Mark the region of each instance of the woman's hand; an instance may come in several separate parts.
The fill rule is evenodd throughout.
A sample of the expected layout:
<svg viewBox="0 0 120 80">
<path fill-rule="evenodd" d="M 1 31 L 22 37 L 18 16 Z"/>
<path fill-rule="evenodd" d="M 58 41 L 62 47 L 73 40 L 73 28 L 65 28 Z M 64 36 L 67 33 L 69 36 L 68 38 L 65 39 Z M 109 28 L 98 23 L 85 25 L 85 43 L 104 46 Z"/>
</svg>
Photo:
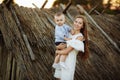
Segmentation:
<svg viewBox="0 0 120 80">
<path fill-rule="evenodd" d="M 56 50 L 56 53 L 61 55 L 65 55 L 69 54 L 69 51 L 70 53 L 73 49 L 73 48 L 69 46 L 69 47 L 66 48 L 62 50 Z"/>
<path fill-rule="evenodd" d="M 59 52 L 59 50 L 55 50 L 57 51 L 54 53 L 58 54 Z"/>
<path fill-rule="evenodd" d="M 61 55 L 62 53 L 62 55 L 66 53 L 62 50 L 56 50 L 56 54 L 57 54 Z"/>
</svg>

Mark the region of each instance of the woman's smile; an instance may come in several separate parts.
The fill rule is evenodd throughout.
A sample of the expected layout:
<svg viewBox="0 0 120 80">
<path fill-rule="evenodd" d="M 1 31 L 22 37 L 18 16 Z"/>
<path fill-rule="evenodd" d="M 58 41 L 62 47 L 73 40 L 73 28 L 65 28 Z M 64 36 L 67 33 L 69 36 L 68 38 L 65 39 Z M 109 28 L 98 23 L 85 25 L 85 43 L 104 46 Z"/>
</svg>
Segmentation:
<svg viewBox="0 0 120 80">
<path fill-rule="evenodd" d="M 74 22 L 74 29 L 77 30 L 81 30 L 79 29 L 83 28 L 83 19 L 79 18 L 77 18 Z"/>
</svg>

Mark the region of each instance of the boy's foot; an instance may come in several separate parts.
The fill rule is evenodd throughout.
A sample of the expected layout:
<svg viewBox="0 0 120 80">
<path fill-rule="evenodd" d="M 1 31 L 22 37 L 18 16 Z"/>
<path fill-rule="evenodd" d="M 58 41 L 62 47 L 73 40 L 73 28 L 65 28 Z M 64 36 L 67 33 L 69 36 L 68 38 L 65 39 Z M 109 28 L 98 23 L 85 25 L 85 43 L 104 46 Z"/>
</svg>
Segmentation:
<svg viewBox="0 0 120 80">
<path fill-rule="evenodd" d="M 60 62 L 60 66 L 65 69 L 67 69 L 67 67 L 65 63 L 66 62 Z"/>
<path fill-rule="evenodd" d="M 55 63 L 51 66 L 54 68 L 58 68 L 56 69 L 60 68 L 60 67 L 59 63 Z"/>
</svg>

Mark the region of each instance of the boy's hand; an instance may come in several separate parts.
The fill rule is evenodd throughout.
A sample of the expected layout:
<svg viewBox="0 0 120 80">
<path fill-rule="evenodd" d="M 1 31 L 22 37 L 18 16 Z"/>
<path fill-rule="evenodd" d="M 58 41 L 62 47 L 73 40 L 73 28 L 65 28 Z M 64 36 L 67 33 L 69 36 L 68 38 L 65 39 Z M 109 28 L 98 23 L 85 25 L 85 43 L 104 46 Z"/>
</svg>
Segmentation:
<svg viewBox="0 0 120 80">
<path fill-rule="evenodd" d="M 72 35 L 75 33 L 73 29 L 70 31 Z"/>
<path fill-rule="evenodd" d="M 61 55 L 63 52 L 64 51 L 58 50 L 56 50 L 57 55 Z"/>
<path fill-rule="evenodd" d="M 64 37 L 64 40 L 69 41 L 67 40 L 72 40 L 72 38 L 68 38 Z"/>
</svg>

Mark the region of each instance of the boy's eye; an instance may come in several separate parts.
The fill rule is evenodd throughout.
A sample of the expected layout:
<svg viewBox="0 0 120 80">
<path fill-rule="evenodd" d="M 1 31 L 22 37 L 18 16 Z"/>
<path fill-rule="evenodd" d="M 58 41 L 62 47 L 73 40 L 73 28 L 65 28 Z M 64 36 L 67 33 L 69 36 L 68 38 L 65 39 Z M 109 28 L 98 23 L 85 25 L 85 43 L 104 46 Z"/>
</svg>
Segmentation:
<svg viewBox="0 0 120 80">
<path fill-rule="evenodd" d="M 59 20 L 55 20 L 58 22 L 59 22 Z"/>
</svg>

